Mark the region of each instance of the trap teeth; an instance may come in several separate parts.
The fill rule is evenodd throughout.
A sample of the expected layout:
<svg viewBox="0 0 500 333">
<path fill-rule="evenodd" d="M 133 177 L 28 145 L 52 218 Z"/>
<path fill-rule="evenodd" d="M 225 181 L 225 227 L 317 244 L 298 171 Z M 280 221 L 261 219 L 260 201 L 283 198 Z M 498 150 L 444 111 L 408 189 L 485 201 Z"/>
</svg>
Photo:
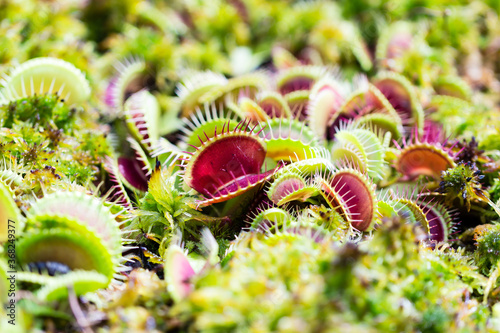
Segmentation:
<svg viewBox="0 0 500 333">
<path fill-rule="evenodd" d="M 102 200 L 80 192 L 56 192 L 36 201 L 27 214 L 27 232 L 18 242 L 18 260 L 21 265 L 40 262 L 52 262 L 64 265 L 73 270 L 95 271 L 105 276 L 110 282 L 118 268 L 122 253 L 122 238 L 118 223 L 108 207 L 103 204 Z"/>
<path fill-rule="evenodd" d="M 316 180 L 321 193 L 329 205 L 338 212 L 356 229 L 360 231 L 370 231 L 373 227 L 376 220 L 376 213 L 377 199 L 376 201 L 374 186 L 368 177 L 356 170 L 346 167 L 338 170 L 334 170 L 331 174 L 326 177 L 317 177 Z"/>
<path fill-rule="evenodd" d="M 228 124 L 227 130 L 211 138 L 206 137 L 206 140 L 201 143 L 186 164 L 185 169 L 184 179 L 187 185 L 193 188 L 200 193 L 207 195 L 214 193 L 225 185 L 243 176 L 258 174 L 264 161 L 266 154 L 266 145 L 258 136 L 251 131 L 247 132 L 249 124 L 242 122 L 235 129 L 231 131 Z"/>
<path fill-rule="evenodd" d="M 79 104 L 89 99 L 90 95 L 90 86 L 84 74 L 78 69 L 70 63 L 56 58 L 46 57 L 42 57 L 29 60 L 12 69 L 10 73 L 1 80 L 2 88 L 2 94 L 10 101 L 34 95 L 48 94 L 57 93 L 59 97 L 69 104 Z"/>
<path fill-rule="evenodd" d="M 194 113 L 197 107 L 199 107 L 204 104 L 200 100 L 201 97 L 208 92 L 224 86 L 228 83 L 228 80 L 222 75 L 207 71 L 205 72 L 196 72 L 188 74 L 176 87 L 176 92 L 181 102 L 182 117 L 187 117 Z"/>
<path fill-rule="evenodd" d="M 376 180 L 380 179 L 381 175 L 379 173 L 385 163 L 384 159 L 385 151 L 381 138 L 371 131 L 362 127 L 358 127 L 353 122 L 346 125 L 341 124 L 340 128 L 335 134 L 335 140 L 332 146 L 331 155 L 334 162 L 340 162 L 347 161 L 351 162 L 352 166 Z"/>
<path fill-rule="evenodd" d="M 333 115 L 337 113 L 345 100 L 346 90 L 339 82 L 330 78 L 324 78 L 315 83 L 312 88 L 307 109 L 307 119 L 309 127 L 313 130 L 318 137 L 322 139 L 326 137 L 327 124 Z"/>
<path fill-rule="evenodd" d="M 422 132 L 424 123 L 424 111 L 418 99 L 415 89 L 407 78 L 402 75 L 392 72 L 381 72 L 376 77 L 373 83 L 388 100 L 400 116 L 403 121 L 403 125 L 411 127 L 417 127 L 420 134 Z"/>
<path fill-rule="evenodd" d="M 456 164 L 448 152 L 437 145 L 432 145 L 428 143 L 417 142 L 408 145 L 402 149 L 399 153 L 396 164 L 397 169 L 406 179 L 416 179 L 417 177 L 422 175 L 431 177 L 435 179 L 440 179 L 441 173 L 449 168 L 453 168 Z"/>
<path fill-rule="evenodd" d="M 250 221 L 251 230 L 255 230 L 264 231 L 274 228 L 278 228 L 279 227 L 291 219 L 291 217 L 289 213 L 283 209 L 274 207 L 268 208 L 261 211 Z"/>
<path fill-rule="evenodd" d="M 91 292 L 108 287 L 108 278 L 104 275 L 96 272 L 88 271 L 82 271 L 78 270 L 70 272 L 67 274 L 55 277 L 49 280 L 49 282 L 36 292 L 36 296 L 41 300 L 48 301 L 67 299 L 70 292 L 69 287 L 76 296 L 80 296 L 90 292 Z"/>
<path fill-rule="evenodd" d="M 238 124 L 237 115 L 230 112 L 227 115 L 223 107 L 216 107 L 213 103 L 212 105 L 206 105 L 203 110 L 199 109 L 188 118 L 183 118 L 184 125 L 179 130 L 183 133 L 181 137 L 182 143 L 182 147 L 188 152 L 194 152 L 204 141 L 217 135 L 221 135 L 226 130 L 233 131 Z"/>
<path fill-rule="evenodd" d="M 138 91 L 143 88 L 142 77 L 144 76 L 146 69 L 146 63 L 141 59 L 137 57 L 126 58 L 123 62 L 120 62 L 115 66 L 117 73 L 109 82 L 104 95 L 104 102 L 116 113 L 120 115 L 123 109 L 123 105 L 129 95 Z"/>
<path fill-rule="evenodd" d="M 302 122 L 295 119 L 275 118 L 260 124 L 261 132 L 260 136 L 265 140 L 267 149 L 266 157 L 278 161 L 293 162 L 306 159 L 310 154 L 311 149 L 319 148 L 319 142 L 312 131 Z"/>
<path fill-rule="evenodd" d="M 152 146 L 156 144 L 159 138 L 159 134 L 158 123 L 160 115 L 160 108 L 157 99 L 152 94 L 145 90 L 141 90 L 128 98 L 124 106 L 124 112 L 128 127 L 131 133 L 134 137 L 147 151 L 151 150 Z"/>
<path fill-rule="evenodd" d="M 284 174 L 275 179 L 270 187 L 267 192 L 269 199 L 275 204 L 280 206 L 285 203 L 292 200 L 297 196 L 297 200 L 301 197 L 296 195 L 306 187 L 305 180 L 300 175 L 293 173 Z"/>
<path fill-rule="evenodd" d="M 330 74 L 328 67 L 318 66 L 297 66 L 279 71 L 276 81 L 277 90 L 283 95 L 298 91 L 309 91 L 316 81 Z"/>
<path fill-rule="evenodd" d="M 26 265 L 33 262 L 57 262 L 65 265 L 74 270 L 80 269 L 90 271 L 95 271 L 104 275 L 110 282 L 116 270 L 117 264 L 109 250 L 99 238 L 93 233 L 89 231 L 85 232 L 81 230 L 77 231 L 64 228 L 53 228 L 51 229 L 44 229 L 26 233 L 18 242 L 16 246 L 18 263 L 21 265 Z"/>
<path fill-rule="evenodd" d="M 256 101 L 258 104 L 267 115 L 272 118 L 290 118 L 292 115 L 290 108 L 283 96 L 276 92 L 272 91 L 261 91 L 257 96 Z"/>
</svg>

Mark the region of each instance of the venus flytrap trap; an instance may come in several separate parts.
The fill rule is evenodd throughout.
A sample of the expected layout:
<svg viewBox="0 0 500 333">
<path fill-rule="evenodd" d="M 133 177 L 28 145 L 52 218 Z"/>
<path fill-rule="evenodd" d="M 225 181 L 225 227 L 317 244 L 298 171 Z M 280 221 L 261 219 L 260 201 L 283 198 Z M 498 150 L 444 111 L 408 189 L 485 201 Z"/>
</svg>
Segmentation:
<svg viewBox="0 0 500 333">
<path fill-rule="evenodd" d="M 274 160 L 276 162 L 282 161 L 293 162 L 306 159 L 313 153 L 312 149 L 320 146 L 318 140 L 310 129 L 304 123 L 294 119 L 290 120 L 283 118 L 274 118 L 260 123 L 261 130 L 260 135 L 264 140 L 266 144 L 266 158 Z"/>
<path fill-rule="evenodd" d="M 229 122 L 223 129 L 221 135 L 217 136 L 214 129 L 214 137 L 210 138 L 206 137 L 206 141 L 200 141 L 200 145 L 185 164 L 184 179 L 185 183 L 208 198 L 200 202 L 199 205 L 206 205 L 227 200 L 240 194 L 263 182 L 272 175 L 273 170 L 259 174 L 266 155 L 266 144 L 258 137 L 258 133 L 254 133 L 254 127 L 249 129 L 249 122 L 241 121 L 233 131 L 229 131 Z"/>
<path fill-rule="evenodd" d="M 339 80 L 327 77 L 326 77 L 314 84 L 311 90 L 310 96 L 310 100 L 307 111 L 307 118 L 308 124 L 312 131 L 321 139 L 326 137 L 326 129 L 325 124 L 329 122 L 331 117 L 338 112 L 345 99 L 346 89 L 345 85 Z"/>
<path fill-rule="evenodd" d="M 267 208 L 263 207 L 262 209 L 259 209 L 258 213 L 254 216 L 248 216 L 248 222 L 250 225 L 250 231 L 256 230 L 265 231 L 277 227 L 281 226 L 291 219 L 291 215 L 285 210 L 280 208 L 274 207 Z"/>
<path fill-rule="evenodd" d="M 356 170 L 349 167 L 344 167 L 337 170 L 333 170 L 325 177 L 318 177 L 318 185 L 322 194 L 330 207 L 334 209 L 356 229 L 362 231 L 370 231 L 373 227 L 373 223 L 375 219 L 376 200 L 375 196 L 374 187 L 369 178 Z"/>
<path fill-rule="evenodd" d="M 90 97 L 90 87 L 83 73 L 71 64 L 55 58 L 36 58 L 28 61 L 19 66 L 13 68 L 2 80 L 2 93 L 5 99 L 12 101 L 37 94 L 57 94 L 70 105 L 77 103 L 81 103 Z"/>
<path fill-rule="evenodd" d="M 145 75 L 146 65 L 142 59 L 138 58 L 129 58 L 131 59 L 126 59 L 122 62 L 118 62 L 115 66 L 117 74 L 110 79 L 105 91 L 103 98 L 106 105 L 110 107 L 115 113 L 120 114 L 123 112 L 123 106 L 127 96 L 133 93 L 137 92 L 137 82 L 144 81 L 143 76 Z"/>
<path fill-rule="evenodd" d="M 424 188 L 421 192 L 417 193 L 418 187 L 413 188 L 408 187 L 388 192 L 390 195 L 382 200 L 396 211 L 397 215 L 422 227 L 427 236 L 428 240 L 430 244 L 435 244 L 447 241 L 449 236 L 453 233 L 454 229 L 458 223 L 455 211 L 432 199 L 428 199 L 422 195 L 427 193 Z M 390 211 L 390 216 L 394 216 L 394 212 L 385 207 L 385 212 Z"/>
<path fill-rule="evenodd" d="M 305 179 L 299 173 L 289 172 L 281 175 L 274 180 L 267 191 L 267 194 L 269 198 L 275 205 L 280 206 L 292 201 L 307 201 L 310 197 L 318 195 L 318 190 L 315 186 L 307 184 Z"/>
<path fill-rule="evenodd" d="M 417 90 L 407 78 L 394 72 L 386 72 L 382 71 L 375 76 L 374 84 L 382 93 L 392 105 L 400 117 L 404 126 L 408 128 L 417 127 L 419 134 L 422 134 L 424 119 L 424 112 L 421 104 L 418 99 Z M 398 137 L 394 135 L 394 139 L 398 139 Z"/>
<path fill-rule="evenodd" d="M 208 71 L 203 72 L 186 73 L 178 84 L 176 88 L 176 93 L 179 98 L 181 106 L 181 114 L 183 117 L 187 117 L 193 113 L 200 104 L 199 100 L 204 94 L 213 89 L 226 85 L 228 81 L 223 75 Z"/>
<path fill-rule="evenodd" d="M 263 91 L 256 96 L 256 101 L 260 108 L 271 118 L 291 118 L 292 114 L 291 110 L 289 106 L 286 102 L 283 96 L 277 92 L 270 90 L 268 91 Z"/>
<path fill-rule="evenodd" d="M 130 131 L 134 137 L 141 145 L 145 150 L 150 151 L 152 146 L 157 142 L 159 138 L 157 121 L 160 113 L 160 107 L 156 98 L 146 90 L 141 90 L 128 98 L 124 105 L 124 111 L 128 126 Z"/>
<path fill-rule="evenodd" d="M 362 126 L 356 126 L 352 124 L 341 124 L 335 133 L 335 139 L 331 149 L 331 154 L 333 162 L 341 163 L 346 160 L 350 161 L 353 167 L 370 176 L 372 179 L 377 180 L 381 178 L 380 171 L 383 167 L 385 162 L 384 157 L 385 153 L 381 137 L 374 133 L 374 131 L 367 129 Z"/>
<path fill-rule="evenodd" d="M 456 167 L 455 158 L 457 153 L 452 151 L 450 147 L 446 147 L 446 143 L 436 142 L 429 142 L 430 138 L 424 134 L 423 140 L 419 139 L 418 134 L 413 134 L 409 141 L 403 140 L 403 146 L 397 145 L 399 152 L 397 160 L 397 169 L 401 174 L 403 179 L 414 179 L 422 175 L 428 176 L 438 180 L 442 172 L 449 168 Z"/>
</svg>

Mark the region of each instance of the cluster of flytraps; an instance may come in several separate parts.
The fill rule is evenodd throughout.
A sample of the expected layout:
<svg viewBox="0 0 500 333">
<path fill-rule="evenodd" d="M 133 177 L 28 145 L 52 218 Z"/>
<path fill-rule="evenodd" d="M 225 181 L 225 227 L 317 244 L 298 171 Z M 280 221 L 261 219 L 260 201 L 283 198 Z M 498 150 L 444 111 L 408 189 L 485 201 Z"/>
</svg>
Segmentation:
<svg viewBox="0 0 500 333">
<path fill-rule="evenodd" d="M 131 135 L 127 140 L 135 155 L 108 161 L 108 168 L 115 181 L 115 200 L 131 208 L 130 190 L 144 197 L 151 176 L 149 192 L 164 209 L 160 213 L 167 217 L 164 223 L 174 228 L 189 229 L 189 221 L 209 220 L 207 216 L 223 218 L 220 212 L 233 212 L 232 206 L 248 207 L 244 219 L 248 230 L 269 233 L 307 234 L 317 240 L 330 239 L 348 240 L 372 230 L 385 219 L 398 216 L 421 226 L 428 235 L 428 243 L 434 245 L 448 240 L 456 222 L 455 211 L 444 204 L 444 196 L 437 191 L 442 172 L 457 166 L 457 156 L 461 150 L 446 142 L 436 123 L 425 121 L 423 108 L 411 83 L 404 77 L 392 72 L 381 72 L 371 80 L 361 77 L 349 83 L 335 70 L 328 67 L 297 64 L 283 66 L 274 72 L 255 72 L 230 79 L 209 71 L 191 73 L 177 87 L 180 111 L 184 124 L 176 144 L 158 136 L 158 104 L 152 94 L 135 86 L 147 74 L 143 61 L 135 59 L 126 63 L 109 83 L 105 96 L 108 105 L 125 118 Z M 190 291 L 185 281 L 195 273 L 178 245 L 171 244 L 164 257 L 177 259 L 167 260 L 165 272 L 168 281 L 173 281 L 170 290 L 179 297 Z M 436 95 L 442 92 L 442 98 L 458 99 L 462 91 L 459 85 L 443 81 L 443 87 L 436 86 Z M 147 231 L 151 224 L 139 221 L 149 214 L 137 209 L 135 226 Z M 177 194 L 162 198 L 154 184 L 160 180 L 169 186 L 159 187 Z M 231 223 L 238 223 L 242 215 L 229 216 Z M 422 176 L 427 177 L 427 182 L 415 183 Z M 193 217 L 203 211 L 204 217 Z"/>
<path fill-rule="evenodd" d="M 457 151 L 437 141 L 441 134 L 424 130 L 424 114 L 411 85 L 405 78 L 394 73 L 380 73 L 371 83 L 362 78 L 355 83 L 346 83 L 334 70 L 324 67 L 302 65 L 283 69 L 274 74 L 259 72 L 229 79 L 209 72 L 198 73 L 187 79 L 178 88 L 182 112 L 186 118 L 181 141 L 175 147 L 162 138 L 153 143 L 156 123 L 148 103 L 135 101 L 148 95 L 143 90 L 133 95 L 125 102 L 124 114 L 139 144 L 132 144 L 145 170 L 144 180 L 152 170 L 152 165 L 143 162 L 155 156 L 165 161 L 164 166 L 171 167 L 173 156 L 179 157 L 184 183 L 201 195 L 196 204 L 198 208 L 233 199 L 253 189 L 260 188 L 268 194 L 259 217 L 277 209 L 286 217 L 288 206 L 293 210 L 294 203 L 318 203 L 323 200 L 357 231 L 369 231 L 385 217 L 404 213 L 410 221 L 420 223 L 429 233 L 430 239 L 437 242 L 446 241 L 451 221 L 445 207 L 437 202 L 430 204 L 417 196 L 418 189 L 377 192 L 375 184 L 382 182 L 412 181 L 422 174 L 439 180 L 441 172 L 456 165 L 454 161 Z M 122 175 L 130 186 L 133 178 L 125 167 Z M 133 76 L 125 70 L 124 77 Z M 134 103 L 136 108 L 127 108 Z"/>
<path fill-rule="evenodd" d="M 26 226 L 21 234 L 17 245 L 18 265 L 28 269 L 17 276 L 20 281 L 42 286 L 37 292 L 38 298 L 49 300 L 66 297 L 69 280 L 77 295 L 105 287 L 125 268 L 121 263 L 125 241 L 120 236 L 139 225 L 142 233 L 148 228 L 139 222 L 143 213 L 140 204 L 150 193 L 159 204 L 170 207 L 164 214 L 173 229 L 188 227 L 190 219 L 207 220 L 211 215 L 222 218 L 217 212 L 223 210 L 224 202 L 248 207 L 246 217 L 250 230 L 271 233 L 294 233 L 308 235 L 318 240 L 329 238 L 345 240 L 372 230 L 386 218 L 400 216 L 410 223 L 419 224 L 427 233 L 430 244 L 447 241 L 454 224 L 450 210 L 435 196 L 420 195 L 424 190 L 417 184 L 394 186 L 400 182 L 412 182 L 420 176 L 429 176 L 429 184 L 440 179 L 441 173 L 456 166 L 457 148 L 442 142 L 441 134 L 429 123 L 425 125 L 422 107 L 412 86 L 407 79 L 395 73 L 383 72 L 370 81 L 363 77 L 347 83 L 337 71 L 327 67 L 304 65 L 286 66 L 274 72 L 257 72 L 229 79 L 211 72 L 190 74 L 178 87 L 179 104 L 184 123 L 180 139 L 174 144 L 160 137 L 158 125 L 159 105 L 154 95 L 136 84 L 146 73 L 146 66 L 141 60 L 135 59 L 124 64 L 110 81 L 103 98 L 118 119 L 125 119 L 129 132 L 126 140 L 130 153 L 107 158 L 106 164 L 113 186 L 103 199 L 96 198 L 100 190 L 74 186 L 71 190 L 52 193 L 33 201 L 23 218 L 11 197 L 15 197 L 16 177 L 2 176 L 1 191 L 3 208 L 9 218 L 25 222 Z M 58 59 L 41 58 L 31 60 L 14 70 L 3 80 L 3 103 L 36 94 L 56 93 L 70 104 L 81 103 L 88 99 L 88 85 L 82 73 L 71 65 Z M 180 246 L 173 241 L 164 253 L 158 253 L 166 259 L 165 271 L 172 295 L 178 299 L 190 292 L 188 278 L 195 273 Z M 211 254 L 208 263 L 217 263 L 217 242 L 205 232 L 203 239 Z M 162 182 L 159 196 L 156 182 Z M 137 200 L 131 200 L 130 193 L 135 193 Z"/>
<path fill-rule="evenodd" d="M 24 179 L 34 172 L 24 160 L 3 151 L 0 167 L 0 215 L 2 224 L 0 238 L 1 242 L 9 241 L 7 221 L 14 221 L 17 240 L 15 246 L 16 262 L 20 271 L 16 274 L 18 283 L 29 285 L 36 290 L 35 297 L 42 301 L 50 301 L 68 297 L 68 285 L 78 295 L 107 287 L 113 278 L 121 278 L 119 273 L 124 249 L 120 226 L 127 221 L 120 221 L 120 208 L 92 194 L 99 192 L 90 184 L 79 184 L 75 182 L 69 182 L 59 187 L 59 191 L 44 189 L 44 196 L 38 199 L 35 194 L 25 195 L 20 189 Z M 8 76 L 4 76 L 0 93 L 1 105 L 12 105 L 8 112 L 16 112 L 16 107 L 9 103 L 46 94 L 57 94 L 68 106 L 83 104 L 90 96 L 90 87 L 83 73 L 67 62 L 53 58 L 36 58 L 12 69 Z M 51 126 L 62 132 L 69 129 L 57 128 L 57 124 L 63 115 L 54 111 L 55 117 Z M 68 175 L 58 174 L 54 172 L 59 166 L 47 166 L 56 178 L 62 181 L 66 180 Z M 0 274 L 4 276 L 7 270 L 6 263 L 2 257 Z M 22 141 L 27 142 L 31 140 L 22 133 L 13 133 Z M 12 130 L 2 125 L 2 135 L 11 134 Z M 62 159 L 71 159 L 71 156 L 58 156 Z M 50 128 L 37 128 L 41 133 Z M 10 272 L 15 269 L 9 261 Z M 41 115 L 34 115 L 35 119 L 39 119 Z M 3 299 L 7 295 L 2 293 Z"/>
</svg>

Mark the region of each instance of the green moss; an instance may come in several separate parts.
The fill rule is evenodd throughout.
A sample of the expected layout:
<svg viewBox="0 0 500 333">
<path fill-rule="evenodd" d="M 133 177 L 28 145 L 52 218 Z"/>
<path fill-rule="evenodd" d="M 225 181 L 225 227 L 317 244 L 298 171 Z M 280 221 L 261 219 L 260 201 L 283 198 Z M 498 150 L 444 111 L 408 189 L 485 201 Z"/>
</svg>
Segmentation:
<svg viewBox="0 0 500 333">
<path fill-rule="evenodd" d="M 492 267 L 496 267 L 497 263 L 500 258 L 500 224 L 496 224 L 494 225 L 486 226 L 485 230 L 481 232 L 477 238 L 477 249 L 475 253 L 475 260 L 481 272 L 486 275 L 489 275 Z"/>
<path fill-rule="evenodd" d="M 36 95 L 31 97 L 17 100 L 0 107 L 0 122 L 2 127 L 0 139 L 0 145 L 3 155 L 15 160 L 23 177 L 23 182 L 20 187 L 22 192 L 28 194 L 34 193 L 38 194 L 44 188 L 49 191 L 59 188 L 66 188 L 72 183 L 79 185 L 88 185 L 95 180 L 99 173 L 103 157 L 112 154 L 104 135 L 93 122 L 95 118 L 92 112 L 88 112 L 81 108 L 70 108 L 55 95 Z"/>
<path fill-rule="evenodd" d="M 475 276 L 474 269 L 466 265 L 467 257 L 452 251 L 435 251 L 421 247 L 417 239 L 423 234 L 411 225 L 393 221 L 386 221 L 385 226 L 376 232 L 373 239 L 359 246 L 351 243 L 342 245 L 333 243 L 318 244 L 306 237 L 275 236 L 264 238 L 257 235 L 243 237 L 235 246 L 233 255 L 224 268 L 214 268 L 195 282 L 195 289 L 188 299 L 176 305 L 173 310 L 191 327 L 198 330 L 250 331 L 259 328 L 269 332 L 292 326 L 297 332 L 306 327 L 308 331 L 322 332 L 333 325 L 347 329 L 370 327 L 378 331 L 409 331 L 436 332 L 458 329 L 458 325 L 470 328 L 485 328 L 486 324 L 483 307 L 473 301 L 477 308 L 461 318 L 459 325 L 455 319 L 461 306 L 466 306 L 461 294 L 466 290 L 473 290 L 460 277 Z M 478 286 L 484 285 L 484 279 L 472 279 L 480 282 Z"/>
<path fill-rule="evenodd" d="M 439 306 L 434 307 L 430 308 L 426 311 L 423 314 L 421 322 L 417 325 L 417 329 L 422 332 L 431 333 L 437 333 L 446 331 L 448 323 L 450 319 L 447 313 Z"/>
<path fill-rule="evenodd" d="M 483 190 L 480 181 L 484 177 L 473 162 L 464 163 L 460 162 L 456 167 L 448 169 L 442 173 L 439 191 L 445 194 L 445 200 L 450 203 L 457 198 L 459 199 L 461 206 L 465 206 L 469 211 L 470 209 L 471 201 L 478 200 L 487 202 L 487 192 Z"/>
</svg>

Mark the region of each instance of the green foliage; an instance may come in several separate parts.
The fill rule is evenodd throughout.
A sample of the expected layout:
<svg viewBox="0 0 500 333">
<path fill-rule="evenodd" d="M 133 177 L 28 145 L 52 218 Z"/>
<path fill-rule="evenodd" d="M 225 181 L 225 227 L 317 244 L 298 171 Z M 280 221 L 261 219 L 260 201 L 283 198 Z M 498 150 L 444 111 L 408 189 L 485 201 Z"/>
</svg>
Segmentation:
<svg viewBox="0 0 500 333">
<path fill-rule="evenodd" d="M 327 327 L 341 327 L 347 331 L 369 327 L 379 331 L 410 331 L 419 330 L 433 332 L 458 329 L 458 325 L 469 328 L 486 328 L 485 307 L 472 300 L 477 308 L 461 318 L 460 325 L 455 320 L 461 307 L 466 306 L 462 294 L 484 286 L 485 282 L 467 263 L 468 258 L 451 250 L 432 250 L 421 247 L 418 242 L 421 232 L 410 225 L 395 221 L 385 221 L 385 226 L 375 234 L 373 239 L 359 246 L 351 243 L 343 244 L 318 244 L 306 237 L 274 237 L 266 238 L 249 234 L 235 244 L 233 256 L 224 268 L 215 268 L 195 281 L 195 290 L 187 299 L 174 307 L 173 311 L 195 330 L 251 331 L 257 329 L 266 331 L 313 332 L 328 331 Z"/>
<path fill-rule="evenodd" d="M 495 178 L 492 185 L 488 190 L 491 200 L 496 203 L 500 200 L 500 179 L 496 178 L 496 180 Z"/>
<path fill-rule="evenodd" d="M 0 151 L 4 159 L 5 168 L 13 163 L 19 165 L 19 172 L 23 178 L 19 191 L 26 194 L 40 194 L 42 190 L 52 191 L 58 188 L 68 188 L 71 184 L 88 186 L 98 177 L 103 157 L 110 154 L 110 149 L 104 136 L 93 122 L 93 115 L 80 108 L 70 108 L 55 95 L 36 96 L 25 98 L 0 106 L 0 123 L 2 127 L 0 138 Z"/>
<path fill-rule="evenodd" d="M 37 96 L 21 99 L 0 107 L 0 126 L 7 128 L 12 128 L 13 123 L 23 123 L 32 127 L 41 128 L 69 129 L 75 118 L 71 116 L 76 112 L 76 109 L 71 109 L 58 99 L 58 95 L 46 95 L 44 96 Z"/>
<path fill-rule="evenodd" d="M 324 206 L 312 206 L 307 212 L 310 214 L 312 222 L 313 222 L 327 230 L 339 236 L 339 239 L 342 239 L 344 235 L 348 232 L 349 228 L 349 224 L 345 220 L 336 210 L 329 209 Z"/>
<path fill-rule="evenodd" d="M 457 198 L 460 200 L 460 205 L 465 207 L 470 210 L 471 201 L 476 200 L 484 201 L 488 202 L 487 193 L 482 188 L 480 181 L 484 177 L 474 163 L 468 162 L 465 163 L 461 162 L 455 167 L 449 169 L 442 173 L 439 191 L 445 194 L 445 200 L 451 202 Z"/>
<path fill-rule="evenodd" d="M 104 304 L 104 308 L 107 314 L 109 326 L 116 331 L 132 330 L 139 331 L 151 328 L 153 322 L 155 327 L 163 331 L 166 329 L 166 322 L 169 318 L 169 309 L 168 305 L 171 301 L 168 293 L 165 292 L 166 288 L 165 281 L 159 279 L 155 273 L 141 269 L 137 269 L 132 272 L 127 283 Z"/>
<path fill-rule="evenodd" d="M 477 249 L 475 253 L 475 260 L 481 272 L 486 275 L 489 276 L 492 268 L 496 267 L 497 263 L 500 258 L 500 224 L 495 224 L 486 226 L 478 235 L 476 240 L 477 244 Z"/>
<path fill-rule="evenodd" d="M 153 173 L 149 183 L 149 189 L 145 196 L 140 200 L 139 205 L 140 209 L 129 227 L 144 232 L 156 234 L 162 241 L 162 248 L 166 248 L 174 234 L 178 231 L 184 234 L 197 237 L 195 230 L 197 230 L 197 224 L 195 219 L 203 215 L 195 210 L 195 199 L 178 187 L 178 173 L 173 174 L 167 169 L 157 168 Z M 194 248 L 194 243 L 190 245 Z"/>
</svg>

